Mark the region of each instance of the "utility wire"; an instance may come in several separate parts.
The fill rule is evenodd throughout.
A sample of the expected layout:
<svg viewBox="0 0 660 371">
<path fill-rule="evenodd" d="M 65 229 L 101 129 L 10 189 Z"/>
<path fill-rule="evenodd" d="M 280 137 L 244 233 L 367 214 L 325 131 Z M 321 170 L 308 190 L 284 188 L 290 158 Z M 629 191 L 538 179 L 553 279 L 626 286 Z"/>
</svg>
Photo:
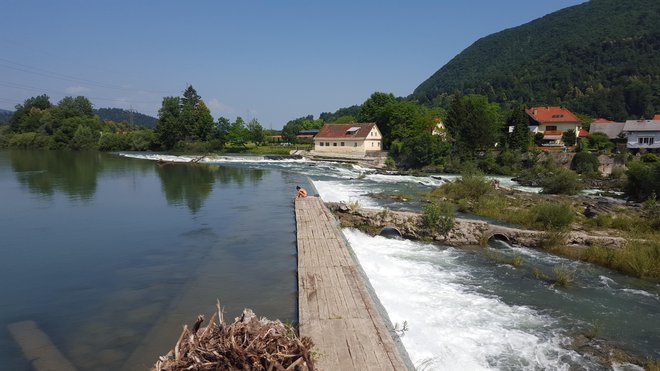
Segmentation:
<svg viewBox="0 0 660 371">
<path fill-rule="evenodd" d="M 144 92 L 156 94 L 171 94 L 171 92 L 166 91 L 162 91 L 130 88 L 98 81 L 63 74 L 40 68 L 34 67 L 6 59 L 7 58 L 0 58 L 0 67 L 6 68 L 36 75 L 61 80 L 100 87 L 111 89 L 126 90 L 140 92 Z"/>
</svg>

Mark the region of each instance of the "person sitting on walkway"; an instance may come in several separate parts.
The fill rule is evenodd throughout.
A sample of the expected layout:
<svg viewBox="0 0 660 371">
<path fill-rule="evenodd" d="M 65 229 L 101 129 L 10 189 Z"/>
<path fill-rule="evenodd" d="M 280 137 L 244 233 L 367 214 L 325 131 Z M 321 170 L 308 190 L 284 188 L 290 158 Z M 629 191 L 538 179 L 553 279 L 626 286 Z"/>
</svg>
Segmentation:
<svg viewBox="0 0 660 371">
<path fill-rule="evenodd" d="M 303 188 L 299 186 L 296 186 L 297 193 L 296 196 L 298 198 L 303 198 L 307 197 L 308 194 L 306 190 Z"/>
</svg>

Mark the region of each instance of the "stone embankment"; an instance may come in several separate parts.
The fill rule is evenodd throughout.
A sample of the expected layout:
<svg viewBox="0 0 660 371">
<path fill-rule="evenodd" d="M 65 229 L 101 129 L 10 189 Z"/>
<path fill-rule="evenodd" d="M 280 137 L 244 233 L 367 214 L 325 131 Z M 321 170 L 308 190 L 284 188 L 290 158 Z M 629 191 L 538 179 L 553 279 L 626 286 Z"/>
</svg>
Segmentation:
<svg viewBox="0 0 660 371">
<path fill-rule="evenodd" d="M 385 227 L 394 228 L 405 238 L 419 240 L 429 239 L 453 246 L 469 246 L 484 245 L 489 239 L 493 237 L 505 240 L 513 244 L 523 245 L 529 247 L 539 247 L 547 236 L 546 232 L 500 226 L 483 221 L 456 218 L 453 228 L 446 234 L 437 233 L 424 226 L 421 215 L 417 213 L 385 210 L 378 210 L 361 208 L 352 209 L 347 205 L 340 203 L 328 203 L 327 205 L 338 219 L 343 227 L 355 227 L 377 234 Z M 583 232 L 569 232 L 566 236 L 566 245 L 577 246 L 588 246 L 596 244 L 612 247 L 621 247 L 626 243 L 625 239 L 619 237 L 597 236 L 589 235 Z"/>
</svg>

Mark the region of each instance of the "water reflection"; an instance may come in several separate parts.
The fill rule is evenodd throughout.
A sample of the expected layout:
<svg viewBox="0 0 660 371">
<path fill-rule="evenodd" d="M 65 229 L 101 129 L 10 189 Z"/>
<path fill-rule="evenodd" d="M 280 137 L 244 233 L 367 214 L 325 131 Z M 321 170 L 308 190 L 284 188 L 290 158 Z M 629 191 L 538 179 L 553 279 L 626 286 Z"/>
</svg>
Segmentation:
<svg viewBox="0 0 660 371">
<path fill-rule="evenodd" d="M 187 205 L 192 213 L 196 213 L 200 209 L 212 190 L 215 180 L 212 169 L 205 165 L 175 164 L 157 165 L 156 171 L 161 181 L 161 187 L 169 205 Z"/>
<path fill-rule="evenodd" d="M 88 201 L 93 197 L 97 186 L 97 175 L 101 170 L 100 153 L 89 153 L 83 154 L 74 152 L 56 151 L 11 151 L 10 156 L 11 164 L 19 183 L 28 188 L 31 192 L 52 197 L 56 191 L 61 191 L 73 199 Z"/>
<path fill-rule="evenodd" d="M 244 185 L 245 181 L 248 180 L 254 185 L 258 184 L 269 171 L 268 170 L 260 169 L 225 166 L 217 166 L 213 166 L 217 169 L 216 176 L 222 185 L 233 182 L 240 186 Z"/>
</svg>

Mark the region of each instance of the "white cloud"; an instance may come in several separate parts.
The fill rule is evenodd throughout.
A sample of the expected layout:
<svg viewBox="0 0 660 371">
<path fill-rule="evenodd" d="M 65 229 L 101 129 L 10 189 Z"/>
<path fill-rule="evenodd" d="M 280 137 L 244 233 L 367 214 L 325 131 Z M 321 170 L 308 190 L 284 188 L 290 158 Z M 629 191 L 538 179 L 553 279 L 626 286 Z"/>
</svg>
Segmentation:
<svg viewBox="0 0 660 371">
<path fill-rule="evenodd" d="M 66 93 L 71 94 L 79 94 L 87 92 L 91 91 L 90 90 L 89 88 L 81 86 L 70 86 L 72 87 L 67 87 L 65 90 Z"/>
<path fill-rule="evenodd" d="M 205 102 L 207 106 L 211 112 L 214 117 L 223 116 L 233 116 L 236 112 L 234 108 L 226 104 L 221 102 L 217 98 L 213 98 L 207 102 Z"/>
</svg>

